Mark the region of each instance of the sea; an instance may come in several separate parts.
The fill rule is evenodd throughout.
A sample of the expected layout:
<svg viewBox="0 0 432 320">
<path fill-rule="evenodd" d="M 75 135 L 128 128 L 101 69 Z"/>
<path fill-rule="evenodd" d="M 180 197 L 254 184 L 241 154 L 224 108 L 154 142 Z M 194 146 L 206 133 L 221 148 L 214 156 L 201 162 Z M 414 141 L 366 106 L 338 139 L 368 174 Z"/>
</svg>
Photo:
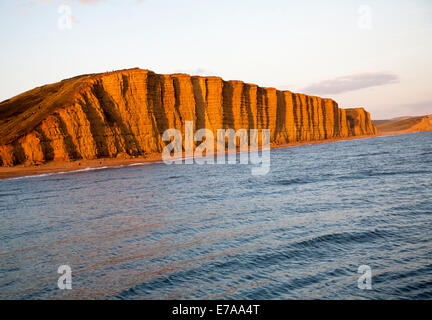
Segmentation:
<svg viewBox="0 0 432 320">
<path fill-rule="evenodd" d="M 112 168 L 92 169 L 0 180 L 0 299 L 324 299 L 432 299 L 432 132 L 425 132 L 296 146 L 271 150 L 270 170 L 267 175 L 256 176 L 250 173 L 253 165 L 235 164 L 218 165 L 147 163 Z"/>
</svg>

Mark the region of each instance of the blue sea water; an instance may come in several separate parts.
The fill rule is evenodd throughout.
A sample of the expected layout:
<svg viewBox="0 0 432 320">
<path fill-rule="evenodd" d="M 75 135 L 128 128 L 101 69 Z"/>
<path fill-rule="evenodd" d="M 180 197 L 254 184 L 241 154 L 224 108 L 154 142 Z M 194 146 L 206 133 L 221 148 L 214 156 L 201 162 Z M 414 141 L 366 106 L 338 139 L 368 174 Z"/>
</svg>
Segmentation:
<svg viewBox="0 0 432 320">
<path fill-rule="evenodd" d="M 0 181 L 0 299 L 316 299 L 432 299 L 432 132 L 425 132 L 292 147 L 271 150 L 271 170 L 266 176 L 253 176 L 249 165 L 169 165 L 157 163 L 128 167 L 5 180 Z M 72 290 L 60 290 L 57 285 L 59 265 L 69 265 L 72 270 Z M 372 273 L 372 290 L 358 288 L 358 268 L 362 265 L 370 266 Z"/>
</svg>

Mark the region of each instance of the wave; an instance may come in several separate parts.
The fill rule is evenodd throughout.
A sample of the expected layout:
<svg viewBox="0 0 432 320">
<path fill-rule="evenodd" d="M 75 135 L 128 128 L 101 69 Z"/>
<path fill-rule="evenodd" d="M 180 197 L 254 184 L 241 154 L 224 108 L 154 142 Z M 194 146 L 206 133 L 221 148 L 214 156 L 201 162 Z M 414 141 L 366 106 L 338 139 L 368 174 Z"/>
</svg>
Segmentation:
<svg viewBox="0 0 432 320">
<path fill-rule="evenodd" d="M 88 171 L 105 169 L 109 167 L 94 167 L 96 168 L 86 167 L 88 168 L 74 170 L 66 171 L 53 172 L 51 173 L 39 174 L 29 175 L 11 178 L 3 179 L 6 180 L 18 180 L 32 178 L 38 178 L 56 175 L 61 175 L 71 173 L 88 172 Z"/>
<path fill-rule="evenodd" d="M 284 179 L 276 181 L 274 184 L 279 185 L 289 186 L 290 185 L 305 184 L 313 182 L 313 181 L 300 178 L 294 178 L 292 179 Z"/>
<path fill-rule="evenodd" d="M 389 152 L 370 152 L 372 153 L 368 153 L 356 154 L 358 155 L 354 154 L 353 157 L 355 157 L 370 156 L 383 155 L 392 154 Z"/>
<path fill-rule="evenodd" d="M 253 247 L 245 248 L 242 252 L 230 255 L 225 255 L 216 261 L 208 261 L 200 265 L 195 265 L 183 270 L 178 270 L 174 269 L 172 273 L 165 274 L 120 291 L 114 298 L 121 299 L 130 299 L 134 297 L 141 297 L 151 298 L 152 292 L 157 291 L 168 292 L 170 287 L 177 287 L 187 282 L 188 279 L 199 279 L 208 280 L 207 274 L 214 272 L 221 274 L 230 274 L 235 272 L 238 277 L 247 273 L 251 268 L 255 270 L 254 274 L 259 274 L 258 269 L 267 270 L 273 267 L 282 269 L 301 259 L 306 263 L 312 260 L 318 256 L 325 255 L 327 251 L 331 251 L 334 256 L 336 246 L 343 252 L 351 250 L 351 243 L 373 242 L 377 239 L 383 239 L 392 234 L 387 231 L 375 229 L 361 232 L 347 232 L 326 234 L 317 236 L 307 239 L 296 241 L 277 247 L 263 247 L 259 248 Z M 326 277 L 334 277 L 346 275 L 347 271 L 342 268 L 338 268 L 324 272 L 312 274 L 305 277 L 291 280 L 292 284 L 296 289 L 315 283 L 319 283 Z M 263 298 L 269 298 L 273 293 L 267 292 Z M 251 297 L 261 296 L 256 291 Z M 155 271 L 151 273 L 159 273 Z M 220 281 L 216 279 L 215 282 Z"/>
<path fill-rule="evenodd" d="M 109 169 L 116 169 L 130 167 L 142 166 L 151 164 L 156 162 L 141 162 L 139 163 L 128 164 L 122 165 L 109 166 L 95 167 L 88 167 L 81 169 L 72 170 L 64 171 L 53 172 L 41 174 L 28 175 L 10 178 L 3 179 L 4 181 L 13 180 L 19 180 L 33 178 L 40 178 L 50 176 L 59 175 L 70 174 L 95 171 Z"/>
</svg>

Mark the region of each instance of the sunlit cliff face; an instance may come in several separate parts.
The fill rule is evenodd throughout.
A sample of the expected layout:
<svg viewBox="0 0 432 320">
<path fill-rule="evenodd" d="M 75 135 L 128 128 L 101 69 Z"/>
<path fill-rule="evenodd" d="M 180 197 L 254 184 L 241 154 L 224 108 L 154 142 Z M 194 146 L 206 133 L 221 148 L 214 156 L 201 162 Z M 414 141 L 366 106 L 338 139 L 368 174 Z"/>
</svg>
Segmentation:
<svg viewBox="0 0 432 320">
<path fill-rule="evenodd" d="M 225 81 L 218 77 L 200 77 L 183 74 L 159 75 L 147 70 L 133 69 L 109 73 L 76 77 L 54 84 L 35 89 L 3 102 L 0 106 L 2 113 L 0 117 L 0 162 L 4 167 L 22 163 L 38 163 L 52 160 L 91 159 L 102 157 L 129 157 L 161 152 L 166 145 L 162 138 L 163 132 L 172 127 L 184 133 L 185 121 L 192 121 L 196 129 L 207 128 L 216 135 L 218 129 L 270 129 L 270 144 L 279 145 L 294 142 L 319 140 L 376 134 L 376 129 L 371 123 L 369 114 L 362 108 L 341 110 L 335 101 L 327 99 L 268 88 L 264 88 L 238 81 Z"/>
</svg>

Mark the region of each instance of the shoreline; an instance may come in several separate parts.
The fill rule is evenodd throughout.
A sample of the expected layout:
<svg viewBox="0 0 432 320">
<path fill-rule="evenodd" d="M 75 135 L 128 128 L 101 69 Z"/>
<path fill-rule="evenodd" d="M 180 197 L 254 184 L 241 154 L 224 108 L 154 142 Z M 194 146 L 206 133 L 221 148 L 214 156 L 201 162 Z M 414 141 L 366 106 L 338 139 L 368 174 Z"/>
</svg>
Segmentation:
<svg viewBox="0 0 432 320">
<path fill-rule="evenodd" d="M 151 154 L 147 156 L 126 159 L 108 158 L 101 158 L 88 160 L 58 161 L 51 161 L 47 163 L 39 165 L 30 165 L 32 166 L 19 165 L 12 167 L 0 167 L 0 180 L 51 174 L 58 173 L 81 172 L 100 169 L 132 166 L 139 165 L 143 165 L 151 163 L 162 162 L 162 158 L 161 154 Z M 412 132 L 388 132 L 375 135 L 361 136 L 310 141 L 296 142 L 279 145 L 271 145 L 271 149 L 285 148 L 316 144 L 337 142 L 339 141 L 363 139 L 390 135 L 412 133 Z"/>
</svg>

